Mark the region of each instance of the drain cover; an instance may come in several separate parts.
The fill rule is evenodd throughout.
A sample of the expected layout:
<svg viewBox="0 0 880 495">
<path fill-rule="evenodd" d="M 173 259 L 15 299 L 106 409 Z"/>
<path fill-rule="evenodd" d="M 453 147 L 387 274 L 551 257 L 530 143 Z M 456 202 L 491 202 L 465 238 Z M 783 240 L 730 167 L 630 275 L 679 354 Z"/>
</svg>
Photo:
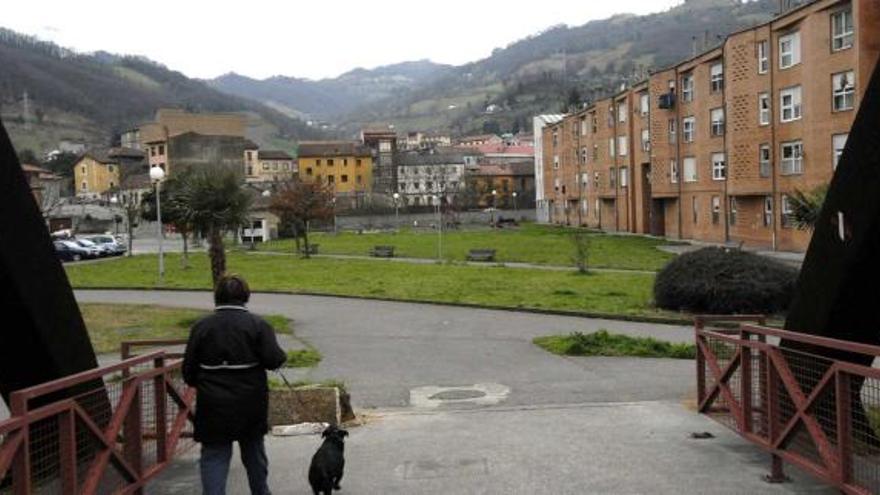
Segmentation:
<svg viewBox="0 0 880 495">
<path fill-rule="evenodd" d="M 481 398 L 487 395 L 485 392 L 479 390 L 467 389 L 455 389 L 453 390 L 449 390 L 435 394 L 428 398 L 432 400 L 460 400 Z"/>
</svg>

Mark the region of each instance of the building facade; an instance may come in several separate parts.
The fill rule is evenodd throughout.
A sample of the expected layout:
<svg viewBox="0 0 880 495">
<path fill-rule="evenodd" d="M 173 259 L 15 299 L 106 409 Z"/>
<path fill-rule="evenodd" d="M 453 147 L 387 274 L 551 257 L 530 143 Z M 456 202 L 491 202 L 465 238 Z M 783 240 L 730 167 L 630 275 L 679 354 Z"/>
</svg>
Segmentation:
<svg viewBox="0 0 880 495">
<path fill-rule="evenodd" d="M 445 197 L 447 202 L 454 202 L 456 198 L 465 189 L 465 155 L 460 152 L 446 151 L 448 152 L 416 152 L 400 153 L 396 158 L 398 183 L 397 191 L 405 205 L 418 206 L 432 205 L 434 196 Z"/>
<path fill-rule="evenodd" d="M 143 171 L 145 160 L 144 154 L 138 150 L 123 148 L 96 148 L 87 151 L 78 159 L 74 166 L 74 189 L 77 196 L 85 198 L 97 198 L 111 190 L 118 188 L 124 175 Z"/>
<path fill-rule="evenodd" d="M 320 142 L 301 142 L 298 151 L 298 166 L 300 180 L 313 181 L 331 186 L 334 192 L 338 198 L 350 198 L 351 207 L 357 207 L 362 204 L 362 200 L 373 192 L 373 154 L 371 149 L 357 142 L 341 141 L 324 141 Z"/>
<path fill-rule="evenodd" d="M 297 163 L 295 159 L 286 152 L 277 150 L 260 150 L 253 148 L 245 148 L 245 179 L 251 182 L 280 181 L 293 179 L 297 172 Z"/>
<path fill-rule="evenodd" d="M 796 191 L 809 191 L 830 182 L 864 91 L 880 56 L 880 2 L 869 0 L 817 0 L 788 11 L 767 23 L 729 35 L 720 45 L 673 66 L 653 72 L 647 80 L 542 129 L 543 200 L 547 203 L 550 222 L 719 243 L 732 243 L 777 250 L 803 251 L 809 243 L 810 232 L 794 228 L 791 221 L 791 195 Z"/>
</svg>

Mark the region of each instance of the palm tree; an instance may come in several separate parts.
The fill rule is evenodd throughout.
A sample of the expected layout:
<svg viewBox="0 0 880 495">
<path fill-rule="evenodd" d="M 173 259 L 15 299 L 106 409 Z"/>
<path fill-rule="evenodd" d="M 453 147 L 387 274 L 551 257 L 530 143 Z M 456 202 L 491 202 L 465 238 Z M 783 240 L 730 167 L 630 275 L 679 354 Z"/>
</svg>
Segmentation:
<svg viewBox="0 0 880 495">
<path fill-rule="evenodd" d="M 198 169 L 180 177 L 176 192 L 168 201 L 173 204 L 172 208 L 179 213 L 182 221 L 192 227 L 193 231 L 207 237 L 209 244 L 209 255 L 211 262 L 212 279 L 215 284 L 226 271 L 226 255 L 224 245 L 224 235 L 230 231 L 235 232 L 248 222 L 253 198 L 242 186 L 243 181 L 239 172 L 229 168 L 220 167 L 208 169 Z"/>
<path fill-rule="evenodd" d="M 800 190 L 795 190 L 790 197 L 791 217 L 792 222 L 798 229 L 807 230 L 812 230 L 817 222 L 823 206 L 828 189 L 828 185 L 822 185 L 808 192 L 804 192 Z"/>
</svg>

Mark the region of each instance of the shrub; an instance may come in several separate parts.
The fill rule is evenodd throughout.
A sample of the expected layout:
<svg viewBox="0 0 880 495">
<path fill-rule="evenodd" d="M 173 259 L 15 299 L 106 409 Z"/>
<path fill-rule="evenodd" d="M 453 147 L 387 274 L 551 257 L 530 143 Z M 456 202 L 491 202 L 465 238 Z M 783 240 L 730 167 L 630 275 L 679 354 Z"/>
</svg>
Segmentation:
<svg viewBox="0 0 880 495">
<path fill-rule="evenodd" d="M 573 356 L 606 356 L 621 357 L 625 356 L 682 359 L 693 359 L 697 353 L 693 344 L 664 342 L 650 337 L 635 337 L 610 333 L 605 330 L 600 330 L 594 333 L 585 334 L 581 332 L 575 332 L 568 335 L 557 335 L 534 338 L 533 342 L 544 349 L 555 354 Z"/>
<path fill-rule="evenodd" d="M 655 304 L 660 308 L 713 314 L 776 313 L 786 310 L 791 300 L 798 271 L 777 261 L 739 250 L 711 247 L 684 254 L 673 260 L 662 269 L 655 280 L 654 291 Z"/>
</svg>

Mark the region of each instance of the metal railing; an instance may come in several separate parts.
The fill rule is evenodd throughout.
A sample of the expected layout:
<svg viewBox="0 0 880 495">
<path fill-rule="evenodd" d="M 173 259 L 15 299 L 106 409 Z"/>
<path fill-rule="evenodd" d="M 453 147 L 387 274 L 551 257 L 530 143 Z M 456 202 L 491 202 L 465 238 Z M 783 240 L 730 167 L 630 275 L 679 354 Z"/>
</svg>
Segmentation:
<svg viewBox="0 0 880 495">
<path fill-rule="evenodd" d="M 783 461 L 787 461 L 836 486 L 844 493 L 857 494 L 880 493 L 880 370 L 856 362 L 871 363 L 880 353 L 880 347 L 803 334 L 764 326 L 764 317 L 696 317 L 695 324 L 698 410 L 724 424 L 771 454 L 772 464 L 768 482 L 784 481 Z M 739 329 L 711 327 L 707 326 L 732 321 L 739 323 Z"/>
<path fill-rule="evenodd" d="M 116 364 L 91 370 L 14 392 L 10 396 L 11 419 L 0 422 L 0 493 L 23 495 L 38 493 L 74 493 L 88 495 L 100 493 L 142 493 L 145 485 L 165 468 L 174 456 L 193 445 L 191 428 L 195 390 L 184 385 L 181 374 L 181 361 L 159 351 L 128 359 Z"/>
</svg>

